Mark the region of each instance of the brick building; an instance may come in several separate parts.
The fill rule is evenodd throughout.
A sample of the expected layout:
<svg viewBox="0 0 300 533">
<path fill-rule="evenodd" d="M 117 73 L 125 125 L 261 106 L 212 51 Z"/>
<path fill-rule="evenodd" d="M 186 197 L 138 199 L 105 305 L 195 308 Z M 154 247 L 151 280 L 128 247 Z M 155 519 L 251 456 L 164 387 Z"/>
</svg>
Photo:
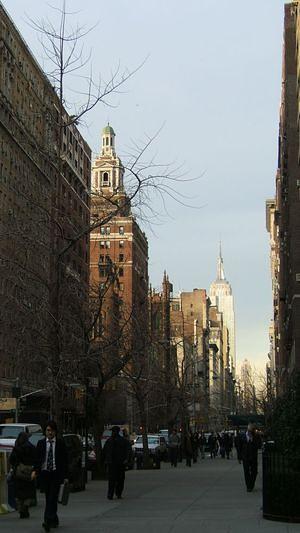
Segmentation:
<svg viewBox="0 0 300 533">
<path fill-rule="evenodd" d="M 90 149 L 66 112 L 61 106 L 55 91 L 24 41 L 5 9 L 0 3 L 0 255 L 1 276 L 0 291 L 1 296 L 0 313 L 0 376 L 7 380 L 7 390 L 2 389 L 1 395 L 10 395 L 12 381 L 19 376 L 23 389 L 32 390 L 45 380 L 45 370 L 53 353 L 53 332 L 54 322 L 48 317 L 63 317 L 63 326 L 60 332 L 61 353 L 70 354 L 76 344 L 70 332 L 74 326 L 74 318 L 67 310 L 68 286 L 75 285 L 87 294 L 89 270 L 89 235 L 83 231 L 89 225 L 90 181 Z"/>
<path fill-rule="evenodd" d="M 99 287 L 104 291 L 101 304 L 103 308 L 102 317 L 104 331 L 111 340 L 111 350 L 115 357 L 128 357 L 133 354 L 145 355 L 148 331 L 148 244 L 146 236 L 139 226 L 134 215 L 131 210 L 130 199 L 126 193 L 124 182 L 124 167 L 115 150 L 115 134 L 113 128 L 108 125 L 102 131 L 100 155 L 96 157 L 92 169 L 92 221 L 97 224 L 97 228 L 91 232 L 90 265 L 90 279 L 91 289 Z M 113 329 L 110 325 L 109 318 L 118 322 Z M 118 415 L 118 420 L 125 417 L 124 411 Z M 122 385 L 119 390 L 125 391 Z M 116 309 L 119 314 L 116 318 Z"/>
<path fill-rule="evenodd" d="M 297 1 L 285 5 L 283 60 L 282 81 L 282 91 L 280 113 L 278 170 L 276 177 L 276 195 L 274 205 L 268 204 L 268 228 L 271 235 L 274 314 L 274 342 L 277 385 L 279 393 L 284 391 L 293 373 L 300 370 L 300 212 L 299 208 L 300 202 L 299 136 L 300 84 L 300 5 Z"/>
</svg>

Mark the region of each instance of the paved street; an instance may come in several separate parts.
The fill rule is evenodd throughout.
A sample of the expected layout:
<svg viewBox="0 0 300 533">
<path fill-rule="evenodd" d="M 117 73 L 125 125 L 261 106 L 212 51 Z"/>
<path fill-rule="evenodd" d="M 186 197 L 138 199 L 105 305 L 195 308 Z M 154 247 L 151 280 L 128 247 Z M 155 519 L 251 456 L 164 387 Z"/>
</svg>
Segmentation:
<svg viewBox="0 0 300 533">
<path fill-rule="evenodd" d="M 61 531 L 81 533 L 105 533 L 137 531 L 141 533 L 179 533 L 187 531 L 191 533 L 198 532 L 213 533 L 277 533 L 300 532 L 300 524 L 287 524 L 263 520 L 261 514 L 261 476 L 259 475 L 256 490 L 252 493 L 246 493 L 244 485 L 241 466 L 234 460 L 229 461 L 218 458 L 214 461 L 208 458 L 189 469 L 183 464 L 179 464 L 177 469 L 172 469 L 169 464 L 163 464 L 161 471 L 132 471 L 127 473 L 124 499 L 111 501 L 106 500 L 106 481 L 90 482 L 85 492 L 72 494 L 68 507 L 60 507 Z M 29 521 L 19 520 L 17 514 L 13 513 L 0 517 L 0 533 L 41 531 L 42 506 L 40 505 L 32 511 L 32 517 Z"/>
</svg>

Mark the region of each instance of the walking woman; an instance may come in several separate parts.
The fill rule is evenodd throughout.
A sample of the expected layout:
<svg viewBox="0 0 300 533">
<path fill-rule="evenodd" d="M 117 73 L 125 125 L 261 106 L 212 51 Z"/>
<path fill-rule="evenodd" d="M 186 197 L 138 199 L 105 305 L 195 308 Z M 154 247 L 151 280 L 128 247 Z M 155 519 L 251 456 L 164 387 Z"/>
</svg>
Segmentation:
<svg viewBox="0 0 300 533">
<path fill-rule="evenodd" d="M 29 506 L 32 500 L 34 500 L 36 491 L 35 486 L 35 482 L 31 480 L 31 473 L 33 468 L 35 453 L 35 448 L 29 441 L 29 434 L 21 431 L 16 440 L 15 445 L 10 455 L 10 463 L 13 468 L 13 475 L 16 500 L 20 518 L 29 518 Z"/>
</svg>

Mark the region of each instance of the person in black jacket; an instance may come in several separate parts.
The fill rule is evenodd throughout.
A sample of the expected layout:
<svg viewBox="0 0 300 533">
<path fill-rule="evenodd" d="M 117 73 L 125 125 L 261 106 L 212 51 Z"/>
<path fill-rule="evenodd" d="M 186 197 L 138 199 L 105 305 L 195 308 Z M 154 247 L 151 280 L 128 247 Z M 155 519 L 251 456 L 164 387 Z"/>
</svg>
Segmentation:
<svg viewBox="0 0 300 533">
<path fill-rule="evenodd" d="M 236 450 L 237 454 L 237 458 L 240 464 L 242 461 L 241 449 L 242 443 L 242 435 L 239 429 L 239 427 L 236 431 L 236 434 L 234 439 L 234 443 Z"/>
<path fill-rule="evenodd" d="M 252 492 L 253 488 L 254 488 L 257 475 L 258 467 L 258 451 L 260 444 L 260 440 L 253 425 L 254 424 L 249 423 L 246 433 L 241 437 L 241 455 L 243 463 L 245 481 L 248 492 Z"/>
<path fill-rule="evenodd" d="M 125 476 L 125 467 L 128 462 L 130 457 L 131 447 L 129 441 L 120 435 L 120 429 L 117 425 L 112 428 L 112 435 L 106 442 L 103 449 L 104 461 L 108 468 L 108 491 L 107 498 L 112 500 L 115 493 L 118 499 L 120 499 L 124 488 Z"/>
<path fill-rule="evenodd" d="M 32 501 L 35 500 L 36 493 L 35 484 L 30 478 L 31 473 L 29 468 L 33 469 L 33 467 L 35 456 L 35 448 L 29 441 L 29 434 L 25 432 L 21 432 L 16 439 L 15 445 L 9 457 L 10 463 L 13 468 L 13 478 L 15 495 L 20 518 L 22 519 L 29 518 L 29 506 Z M 20 465 L 26 465 L 28 472 L 28 479 L 23 479 L 18 476 L 17 467 Z"/>
<path fill-rule="evenodd" d="M 36 448 L 36 455 L 34 467 L 33 478 L 39 476 L 41 490 L 45 493 L 46 503 L 44 517 L 43 528 L 48 532 L 52 526 L 54 528 L 58 527 L 59 522 L 57 514 L 57 504 L 60 486 L 63 482 L 67 480 L 67 453 L 65 444 L 63 440 L 57 437 L 57 424 L 53 421 L 49 421 L 46 426 L 45 434 L 45 438 L 39 441 Z"/>
</svg>

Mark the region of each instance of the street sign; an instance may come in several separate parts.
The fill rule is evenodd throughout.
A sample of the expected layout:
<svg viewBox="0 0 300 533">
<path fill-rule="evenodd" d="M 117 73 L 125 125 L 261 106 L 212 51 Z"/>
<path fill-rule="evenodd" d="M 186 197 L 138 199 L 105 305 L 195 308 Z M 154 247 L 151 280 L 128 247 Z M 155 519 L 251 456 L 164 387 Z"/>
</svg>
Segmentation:
<svg viewBox="0 0 300 533">
<path fill-rule="evenodd" d="M 0 411 L 8 411 L 15 410 L 16 408 L 16 398 L 0 398 Z"/>
</svg>

